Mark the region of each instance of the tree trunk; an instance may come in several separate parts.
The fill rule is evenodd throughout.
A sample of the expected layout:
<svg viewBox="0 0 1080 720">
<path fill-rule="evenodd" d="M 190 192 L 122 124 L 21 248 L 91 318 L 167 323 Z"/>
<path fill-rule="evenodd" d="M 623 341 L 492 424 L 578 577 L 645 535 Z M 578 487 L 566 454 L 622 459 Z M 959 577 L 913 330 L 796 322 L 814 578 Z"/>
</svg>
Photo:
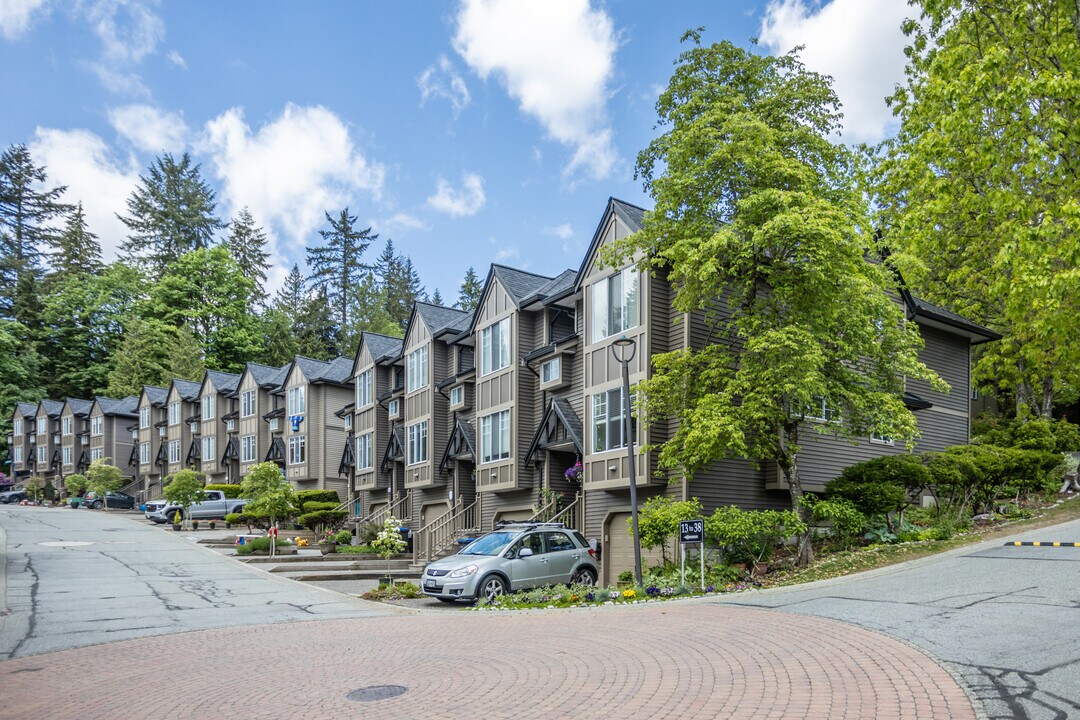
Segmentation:
<svg viewBox="0 0 1080 720">
<path fill-rule="evenodd" d="M 811 531 L 810 527 L 812 519 L 811 511 L 800 503 L 803 494 L 797 461 L 797 454 L 789 451 L 796 446 L 798 438 L 798 425 L 783 427 L 779 432 L 780 450 L 777 461 L 784 474 L 789 490 L 792 506 L 806 525 L 807 529 L 800 537 L 798 543 L 798 565 L 803 568 L 813 562 L 814 558 L 811 542 Z"/>
<path fill-rule="evenodd" d="M 1051 420 L 1052 416 L 1054 392 L 1054 384 L 1052 376 L 1046 376 L 1042 382 L 1042 396 L 1040 406 L 1040 417 L 1045 420 Z"/>
</svg>

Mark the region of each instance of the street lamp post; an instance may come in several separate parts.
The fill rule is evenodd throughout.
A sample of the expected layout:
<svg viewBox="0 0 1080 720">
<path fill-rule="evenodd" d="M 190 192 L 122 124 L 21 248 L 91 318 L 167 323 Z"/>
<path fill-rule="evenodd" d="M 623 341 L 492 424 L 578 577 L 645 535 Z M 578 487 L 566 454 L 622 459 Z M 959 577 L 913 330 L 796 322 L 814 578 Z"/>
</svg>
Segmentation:
<svg viewBox="0 0 1080 720">
<path fill-rule="evenodd" d="M 636 352 L 636 341 L 623 335 L 612 343 L 612 351 L 615 359 L 622 364 L 623 387 L 623 425 L 627 451 L 627 459 L 630 484 L 631 519 L 634 555 L 634 570 L 635 582 L 639 587 L 642 583 L 642 575 L 636 479 L 634 440 L 632 429 L 629 376 L 629 363 L 634 359 Z"/>
</svg>

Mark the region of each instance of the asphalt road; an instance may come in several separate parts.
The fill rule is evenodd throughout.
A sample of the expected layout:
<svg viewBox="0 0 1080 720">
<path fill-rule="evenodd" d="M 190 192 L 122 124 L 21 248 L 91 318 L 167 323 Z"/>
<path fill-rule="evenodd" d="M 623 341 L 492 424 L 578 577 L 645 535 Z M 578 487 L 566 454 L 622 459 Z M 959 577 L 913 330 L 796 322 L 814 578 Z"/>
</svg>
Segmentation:
<svg viewBox="0 0 1080 720">
<path fill-rule="evenodd" d="M 728 598 L 720 602 L 833 618 L 887 634 L 910 643 L 942 661 L 972 689 L 990 718 L 1080 718 L 1080 548 L 1008 547 L 997 541 L 938 556 L 805 588 L 790 588 Z M 1080 521 L 1018 535 L 1009 539 L 1080 542 Z"/>
<path fill-rule="evenodd" d="M 120 511 L 93 511 L 85 509 L 0 506 L 0 542 L 6 573 L 0 573 L 0 660 L 118 640 L 194 630 L 319 619 L 366 617 L 391 614 L 394 609 L 273 576 L 225 558 L 181 535 L 139 523 L 138 516 Z M 3 607 L 5 577 L 7 613 Z"/>
</svg>

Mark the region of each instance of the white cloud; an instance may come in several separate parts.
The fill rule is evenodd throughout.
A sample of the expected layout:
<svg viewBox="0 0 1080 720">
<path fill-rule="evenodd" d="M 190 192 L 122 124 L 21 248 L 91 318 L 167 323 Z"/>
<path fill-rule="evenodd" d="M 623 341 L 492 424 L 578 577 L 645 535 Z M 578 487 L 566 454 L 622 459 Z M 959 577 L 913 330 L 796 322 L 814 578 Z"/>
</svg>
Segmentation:
<svg viewBox="0 0 1080 720">
<path fill-rule="evenodd" d="M 519 247 L 513 246 L 499 248 L 494 255 L 494 262 L 505 262 L 509 260 L 514 260 L 520 257 Z"/>
<path fill-rule="evenodd" d="M 273 246 L 279 236 L 299 248 L 306 246 L 317 229 L 324 224 L 324 212 L 334 213 L 347 206 L 357 207 L 357 194 L 362 193 L 379 200 L 386 171 L 381 164 L 369 160 L 355 145 L 348 126 L 334 113 L 321 106 L 302 107 L 288 103 L 280 117 L 256 129 L 248 125 L 240 108 L 233 108 L 207 123 L 204 136 L 196 147 L 210 157 L 210 169 L 221 183 L 220 200 L 234 213 L 246 204 L 258 221 L 267 225 Z"/>
<path fill-rule="evenodd" d="M 606 110 L 617 42 L 612 20 L 604 11 L 591 9 L 588 0 L 563 0 L 546 3 L 521 3 L 514 0 L 464 0 L 457 17 L 457 31 L 453 41 L 456 50 L 480 77 L 497 76 L 525 113 L 538 119 L 550 137 L 572 149 L 574 154 L 563 171 L 569 175 L 581 170 L 596 180 L 608 177 L 616 160 Z"/>
<path fill-rule="evenodd" d="M 767 7 L 761 22 L 759 41 L 774 54 L 784 53 L 799 45 L 806 45 L 801 57 L 808 68 L 833 77 L 835 90 L 843 106 L 844 139 L 848 142 L 877 142 L 891 132 L 896 125 L 884 100 L 903 79 L 905 38 L 900 24 L 914 13 L 905 0 L 835 0 L 819 5 L 811 5 L 801 0 L 773 0 Z"/>
<path fill-rule="evenodd" d="M 398 212 L 389 217 L 381 219 L 369 221 L 369 224 L 375 228 L 378 233 L 392 234 L 397 231 L 413 230 L 418 231 L 428 231 L 432 227 L 417 217 L 402 212 Z"/>
<path fill-rule="evenodd" d="M 88 63 L 88 67 L 96 74 L 106 89 L 113 93 L 149 97 L 150 93 L 139 76 L 132 68 L 142 62 L 145 57 L 155 52 L 158 45 L 165 35 L 164 22 L 141 0 L 97 0 L 78 6 L 87 21 L 102 43 L 102 53 L 97 61 Z"/>
<path fill-rule="evenodd" d="M 470 94 L 463 78 L 457 72 L 447 57 L 441 55 L 436 63 L 426 68 L 418 79 L 418 85 L 421 91 L 421 104 L 423 105 L 428 99 L 433 97 L 446 99 L 450 103 L 455 116 L 470 103 Z"/>
<path fill-rule="evenodd" d="M 174 49 L 167 54 L 168 61 L 174 65 L 183 69 L 187 69 L 187 64 L 185 59 L 179 52 Z"/>
<path fill-rule="evenodd" d="M 137 149 L 155 154 L 166 152 L 177 153 L 184 149 L 188 132 L 187 125 L 179 114 L 167 112 L 148 105 L 129 105 L 109 110 L 109 123 Z"/>
<path fill-rule="evenodd" d="M 427 199 L 427 205 L 436 210 L 457 217 L 474 215 L 484 206 L 486 199 L 481 176 L 473 173 L 464 173 L 462 177 L 462 190 L 456 190 L 443 178 L 437 178 L 436 193 Z"/>
<path fill-rule="evenodd" d="M 570 238 L 573 234 L 572 226 L 568 223 L 564 223 L 557 226 L 544 228 L 544 234 L 552 235 L 564 240 Z"/>
<path fill-rule="evenodd" d="M 115 215 L 127 215 L 126 202 L 139 181 L 139 169 L 135 159 L 130 156 L 121 162 L 116 160 L 103 140 L 95 134 L 83 129 L 63 130 L 38 127 L 29 148 L 35 162 L 46 167 L 50 183 L 69 186 L 64 198 L 69 203 L 83 202 L 88 228 L 99 236 L 105 256 L 111 259 L 126 236 L 127 228 Z"/>
<path fill-rule="evenodd" d="M 47 13 L 46 0 L 0 0 L 0 35 L 9 40 L 14 40 L 21 36 L 29 27 L 33 16 L 40 11 Z"/>
</svg>

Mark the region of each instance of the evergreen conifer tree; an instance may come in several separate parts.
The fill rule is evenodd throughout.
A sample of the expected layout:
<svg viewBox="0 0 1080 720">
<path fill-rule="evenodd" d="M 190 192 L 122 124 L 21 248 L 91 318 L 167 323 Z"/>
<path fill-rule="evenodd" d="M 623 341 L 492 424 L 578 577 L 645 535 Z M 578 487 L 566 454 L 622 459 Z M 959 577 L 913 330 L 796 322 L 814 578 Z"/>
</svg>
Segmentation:
<svg viewBox="0 0 1080 720">
<path fill-rule="evenodd" d="M 466 311 L 471 311 L 475 309 L 479 301 L 483 289 L 478 277 L 473 267 L 469 267 L 459 289 L 459 295 L 457 307 Z"/>
<path fill-rule="evenodd" d="M 52 269 L 51 278 L 55 280 L 71 276 L 84 277 L 99 273 L 103 268 L 101 247 L 96 234 L 90 232 L 86 224 L 82 203 L 80 201 L 69 214 L 64 229 L 51 243 L 53 248 L 50 262 Z"/>
<path fill-rule="evenodd" d="M 264 305 L 268 296 L 265 289 L 269 267 L 269 254 L 266 249 L 267 243 L 267 236 L 263 228 L 256 225 L 255 221 L 248 208 L 244 206 L 230 225 L 230 231 L 225 243 L 230 254 L 245 275 L 255 282 L 253 297 L 254 304 L 260 306 Z"/>
</svg>

